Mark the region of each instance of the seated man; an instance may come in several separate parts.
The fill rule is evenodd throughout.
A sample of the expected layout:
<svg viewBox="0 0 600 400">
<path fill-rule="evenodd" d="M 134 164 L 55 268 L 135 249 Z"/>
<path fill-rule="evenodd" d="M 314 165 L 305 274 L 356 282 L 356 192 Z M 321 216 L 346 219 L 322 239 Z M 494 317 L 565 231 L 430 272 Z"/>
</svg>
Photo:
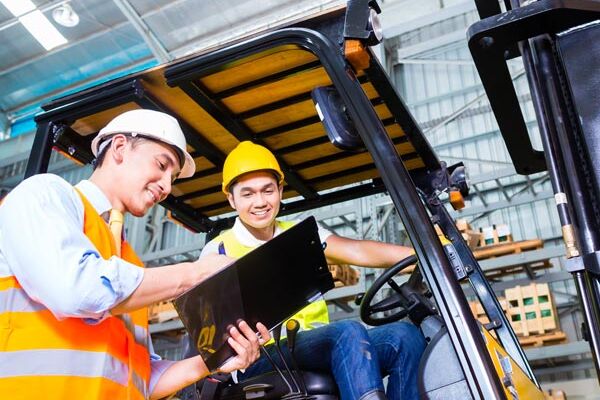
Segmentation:
<svg viewBox="0 0 600 400">
<path fill-rule="evenodd" d="M 295 356 L 301 369 L 331 372 L 338 386 L 342 399 L 385 399 L 382 377 L 388 376 L 387 399 L 418 399 L 417 377 L 420 358 L 425 347 L 425 341 L 418 328 L 407 322 L 398 322 L 367 330 L 358 321 L 340 321 L 329 324 L 327 308 L 324 300 L 319 300 L 292 317 L 299 321 L 301 328 L 296 341 Z M 222 233 L 204 247 L 200 259 L 209 255 L 223 253 L 237 259 L 292 226 L 295 222 L 276 220 L 282 197 L 284 176 L 274 155 L 266 148 L 247 141 L 239 144 L 228 156 L 224 164 L 222 188 L 231 206 L 239 213 L 232 229 Z M 412 250 L 407 247 L 366 240 L 356 240 L 340 237 L 320 227 L 319 235 L 326 244 L 325 253 L 329 264 L 349 264 L 370 267 L 389 267 L 411 254 Z M 268 361 L 263 357 L 238 377 L 242 380 L 272 370 Z"/>
</svg>

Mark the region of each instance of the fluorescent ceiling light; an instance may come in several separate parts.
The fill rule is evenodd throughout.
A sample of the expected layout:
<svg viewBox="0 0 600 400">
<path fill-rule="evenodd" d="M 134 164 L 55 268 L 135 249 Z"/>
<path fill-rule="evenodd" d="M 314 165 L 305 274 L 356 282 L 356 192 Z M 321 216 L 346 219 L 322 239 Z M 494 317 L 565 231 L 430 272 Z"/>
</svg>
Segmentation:
<svg viewBox="0 0 600 400">
<path fill-rule="evenodd" d="M 40 10 L 36 9 L 35 5 L 29 0 L 0 0 L 5 7 L 13 14 L 44 48 L 48 51 L 67 42 L 67 40 L 56 28 Z"/>
<path fill-rule="evenodd" d="M 29 0 L 1 0 L 2 4 L 16 17 L 20 16 L 36 9 L 35 5 Z"/>
<path fill-rule="evenodd" d="M 67 40 L 43 14 L 40 10 L 36 10 L 18 18 L 19 20 L 24 26 L 44 48 L 48 51 L 60 45 L 67 43 Z"/>
<path fill-rule="evenodd" d="M 72 27 L 77 26 L 80 20 L 78 15 L 68 3 L 65 3 L 55 8 L 54 7 L 52 14 L 54 21 L 63 26 L 68 27 Z"/>
</svg>

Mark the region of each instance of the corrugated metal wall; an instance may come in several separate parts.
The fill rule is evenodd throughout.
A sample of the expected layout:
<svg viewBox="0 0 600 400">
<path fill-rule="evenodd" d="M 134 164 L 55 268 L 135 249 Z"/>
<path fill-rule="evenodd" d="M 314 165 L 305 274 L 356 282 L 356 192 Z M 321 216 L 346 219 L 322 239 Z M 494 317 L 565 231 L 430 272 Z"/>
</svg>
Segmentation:
<svg viewBox="0 0 600 400">
<path fill-rule="evenodd" d="M 463 33 L 470 24 L 479 19 L 476 12 L 472 11 L 410 31 L 390 40 L 393 44 L 392 52 L 396 57 L 393 74 L 398 89 L 441 160 L 446 160 L 450 164 L 460 161 L 464 162 L 471 177 L 494 171 L 505 170 L 511 166 L 511 161 L 474 66 Z M 552 238 L 560 235 L 560 227 L 556 221 L 554 208 L 550 201 L 540 201 L 531 204 L 499 211 L 478 220 L 475 226 L 484 226 L 502 222 L 509 224 L 515 238 Z M 525 76 L 522 72 L 522 66 L 515 62 L 511 64 L 516 90 L 522 100 L 525 119 L 531 128 L 534 146 L 541 149 L 534 113 Z M 483 196 L 487 204 L 501 200 L 503 194 L 499 191 L 491 191 Z M 500 183 L 508 185 L 526 181 L 521 176 L 503 178 Z M 535 187 L 539 192 L 551 189 L 548 181 Z M 474 196 L 471 205 L 482 205 L 479 196 Z M 492 188 L 498 185 L 494 181 L 480 189 Z M 457 36 L 464 38 L 451 43 L 446 42 Z M 397 58 L 408 54 L 407 62 Z M 513 193 L 523 187 L 515 187 Z M 454 114 L 464 108 L 463 113 Z M 443 123 L 454 116 L 450 122 Z"/>
</svg>

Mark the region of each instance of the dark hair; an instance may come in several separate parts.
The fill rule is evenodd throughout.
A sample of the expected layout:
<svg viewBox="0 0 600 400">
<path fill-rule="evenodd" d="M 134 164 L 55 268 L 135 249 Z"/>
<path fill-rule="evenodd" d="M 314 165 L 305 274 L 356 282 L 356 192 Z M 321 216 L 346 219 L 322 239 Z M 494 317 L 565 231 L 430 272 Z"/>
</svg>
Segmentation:
<svg viewBox="0 0 600 400">
<path fill-rule="evenodd" d="M 107 144 L 101 151 L 97 156 L 93 162 L 93 168 L 94 170 L 102 166 L 106 155 L 111 144 Z M 144 137 L 138 136 L 132 136 L 129 134 L 123 134 L 134 149 L 141 141 L 150 140 Z M 98 147 L 100 148 L 102 144 L 107 141 L 111 141 L 115 135 L 111 135 L 113 136 L 108 137 L 100 143 Z"/>
</svg>

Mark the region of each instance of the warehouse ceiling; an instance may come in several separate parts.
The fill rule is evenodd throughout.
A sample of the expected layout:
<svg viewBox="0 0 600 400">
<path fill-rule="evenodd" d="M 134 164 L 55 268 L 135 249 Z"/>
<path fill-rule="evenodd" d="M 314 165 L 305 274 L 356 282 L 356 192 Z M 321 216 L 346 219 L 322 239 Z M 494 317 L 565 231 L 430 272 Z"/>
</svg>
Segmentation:
<svg viewBox="0 0 600 400">
<path fill-rule="evenodd" d="M 48 51 L 26 30 L 22 20 L 14 16 L 4 4 L 0 4 L 0 102 L 0 133 L 5 125 L 37 113 L 40 103 L 121 75 L 174 59 L 202 49 L 208 49 L 235 38 L 244 37 L 273 26 L 277 26 L 311 13 L 345 2 L 338 0 L 93 0 L 48 1 L 31 0 L 33 4 L 63 35 L 67 42 Z M 67 4 L 77 15 L 79 21 L 76 26 L 68 27 L 59 24 L 53 17 L 55 10 Z"/>
</svg>

